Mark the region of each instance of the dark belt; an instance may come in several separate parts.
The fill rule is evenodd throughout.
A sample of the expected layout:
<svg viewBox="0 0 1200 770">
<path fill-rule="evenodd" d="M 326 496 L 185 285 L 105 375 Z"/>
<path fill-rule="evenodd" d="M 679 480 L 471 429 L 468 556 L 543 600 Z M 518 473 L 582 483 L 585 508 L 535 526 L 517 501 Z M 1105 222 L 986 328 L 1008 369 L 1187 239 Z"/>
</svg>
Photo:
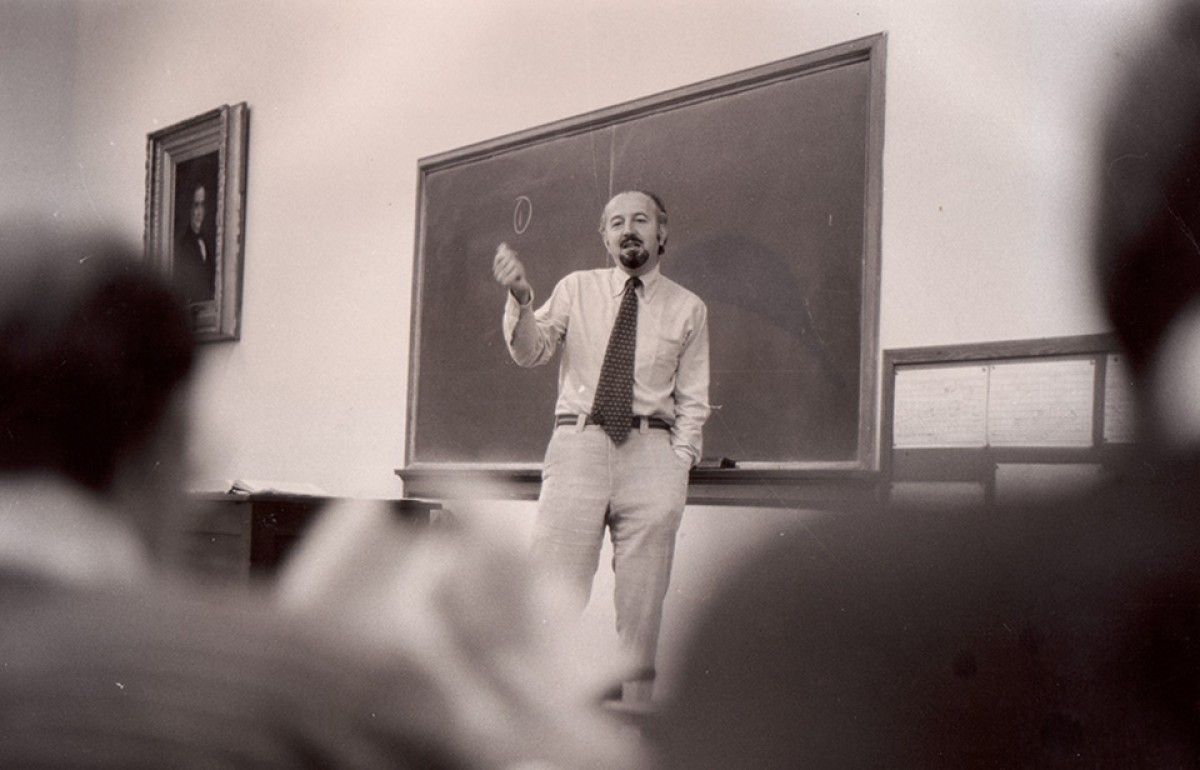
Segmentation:
<svg viewBox="0 0 1200 770">
<path fill-rule="evenodd" d="M 631 428 L 636 429 L 640 428 L 642 419 L 646 420 L 646 424 L 648 428 L 656 429 L 671 430 L 671 424 L 661 418 L 634 416 L 631 420 Z M 567 414 L 560 414 L 555 416 L 555 426 L 572 425 L 576 425 L 579 419 L 579 415 Z M 587 414 L 584 425 L 593 425 L 597 424 L 591 416 Z"/>
</svg>

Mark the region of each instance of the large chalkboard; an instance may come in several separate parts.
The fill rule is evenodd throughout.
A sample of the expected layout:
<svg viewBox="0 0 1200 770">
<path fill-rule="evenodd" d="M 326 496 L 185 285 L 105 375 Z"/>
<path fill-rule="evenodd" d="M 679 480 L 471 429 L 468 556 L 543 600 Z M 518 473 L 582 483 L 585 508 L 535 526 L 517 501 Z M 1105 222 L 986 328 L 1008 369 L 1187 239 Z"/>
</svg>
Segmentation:
<svg viewBox="0 0 1200 770">
<path fill-rule="evenodd" d="M 597 230 L 602 208 L 613 192 L 649 188 L 665 198 L 671 230 L 662 271 L 703 298 L 709 307 L 714 412 L 705 430 L 705 455 L 732 457 L 742 469 L 823 468 L 870 471 L 876 464 L 879 245 L 885 36 L 881 34 L 421 160 L 405 470 L 460 467 L 535 468 L 540 463 L 552 426 L 558 360 L 533 370 L 519 368 L 510 360 L 500 331 L 505 293 L 491 278 L 491 260 L 499 242 L 506 241 L 521 254 L 540 303 L 567 272 L 609 264 Z"/>
</svg>

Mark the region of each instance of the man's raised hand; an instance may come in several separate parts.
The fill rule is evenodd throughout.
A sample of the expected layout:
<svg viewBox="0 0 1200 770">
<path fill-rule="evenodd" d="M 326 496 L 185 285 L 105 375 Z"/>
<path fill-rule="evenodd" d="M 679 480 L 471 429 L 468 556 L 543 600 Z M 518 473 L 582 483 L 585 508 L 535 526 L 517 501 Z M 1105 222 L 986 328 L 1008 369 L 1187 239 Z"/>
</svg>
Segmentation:
<svg viewBox="0 0 1200 770">
<path fill-rule="evenodd" d="M 526 279 L 524 264 L 518 259 L 517 253 L 506 243 L 501 243 L 498 248 L 493 261 L 493 274 L 496 281 L 510 291 L 519 304 L 527 304 L 532 296 L 532 290 Z"/>
</svg>

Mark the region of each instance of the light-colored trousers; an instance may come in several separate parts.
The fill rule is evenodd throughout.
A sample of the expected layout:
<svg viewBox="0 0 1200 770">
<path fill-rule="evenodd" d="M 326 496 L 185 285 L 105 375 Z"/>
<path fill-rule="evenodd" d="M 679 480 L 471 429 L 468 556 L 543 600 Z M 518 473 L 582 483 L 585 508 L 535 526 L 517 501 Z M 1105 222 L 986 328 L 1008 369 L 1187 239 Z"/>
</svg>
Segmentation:
<svg viewBox="0 0 1200 770">
<path fill-rule="evenodd" d="M 689 465 L 671 450 L 669 430 L 635 427 L 621 446 L 616 446 L 598 425 L 571 425 L 556 426 L 547 450 L 534 533 L 533 556 L 545 569 L 555 570 L 577 587 L 580 610 L 587 604 L 598 563 L 606 525 L 613 545 L 614 594 L 617 632 L 621 645 L 634 656 L 638 670 L 633 680 L 652 680 L 663 606 L 670 578 L 676 538 L 686 501 Z"/>
</svg>

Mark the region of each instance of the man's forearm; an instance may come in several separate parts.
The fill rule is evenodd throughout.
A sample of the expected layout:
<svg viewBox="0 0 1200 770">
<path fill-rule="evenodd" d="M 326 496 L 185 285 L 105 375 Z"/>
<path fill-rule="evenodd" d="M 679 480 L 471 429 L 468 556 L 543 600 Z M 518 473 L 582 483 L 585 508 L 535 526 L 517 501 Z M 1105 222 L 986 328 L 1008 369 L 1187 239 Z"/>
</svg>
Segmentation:
<svg viewBox="0 0 1200 770">
<path fill-rule="evenodd" d="M 506 344 L 514 362 L 523 367 L 532 367 L 545 363 L 553 353 L 539 328 L 531 306 L 532 296 L 527 296 L 527 302 L 520 303 L 514 293 L 510 293 L 506 307 L 505 324 Z"/>
</svg>

